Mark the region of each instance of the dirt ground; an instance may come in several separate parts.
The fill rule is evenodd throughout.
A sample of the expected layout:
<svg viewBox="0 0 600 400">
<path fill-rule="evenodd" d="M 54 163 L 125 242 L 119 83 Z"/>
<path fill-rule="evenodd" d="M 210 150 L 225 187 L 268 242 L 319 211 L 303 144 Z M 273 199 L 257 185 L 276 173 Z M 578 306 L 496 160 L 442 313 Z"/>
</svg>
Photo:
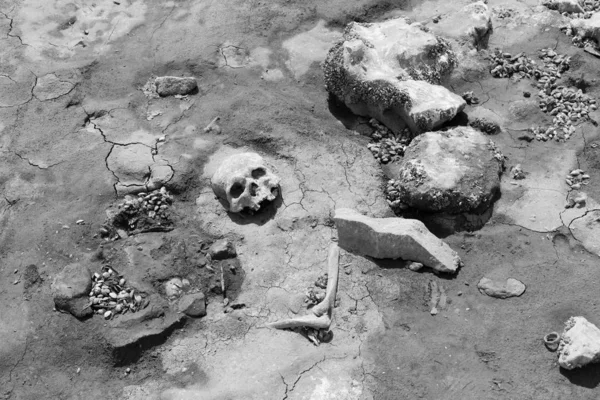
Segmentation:
<svg viewBox="0 0 600 400">
<path fill-rule="evenodd" d="M 528 177 L 515 183 L 506 171 L 502 179 L 502 194 L 487 225 L 475 232 L 457 232 L 443 238 L 463 259 L 464 266 L 452 277 L 408 270 L 400 261 L 377 262 L 342 251 L 340 280 L 330 342 L 316 346 L 297 332 L 268 330 L 264 324 L 305 312 L 305 292 L 327 268 L 327 249 L 337 234 L 331 218 L 336 207 L 350 207 L 374 217 L 394 216 L 384 197 L 386 176 L 369 151 L 358 120 L 341 116 L 326 94 L 320 63 L 349 20 L 368 22 L 402 14 L 436 29 L 431 19 L 457 12 L 452 1 L 303 0 L 151 1 L 0 0 L 0 399 L 28 399 L 598 399 L 600 365 L 569 372 L 559 368 L 556 354 L 546 349 L 541 338 L 551 331 L 561 332 L 568 317 L 581 315 L 598 326 L 600 306 L 595 296 L 600 278 L 596 227 L 576 223 L 594 210 L 600 195 L 600 146 L 597 110 L 566 143 L 523 140 L 527 128 L 552 119 L 539 110 L 531 82 L 492 78 L 485 56 L 494 48 L 536 56 L 538 49 L 551 47 L 574 58 L 563 80 L 585 78 L 586 93 L 598 99 L 600 61 L 575 46 L 559 29 L 566 19 L 531 0 L 489 0 L 494 26 L 488 49 L 470 53 L 466 45 L 453 42 L 461 64 L 447 85 L 457 94 L 470 90 L 498 117 L 503 131 L 492 138 L 507 158 L 507 167 L 521 164 Z M 108 263 L 142 288 L 164 296 L 163 283 L 175 276 L 184 277 L 208 296 L 207 317 L 183 320 L 122 354 L 115 351 L 111 324 L 97 315 L 83 321 L 55 310 L 50 285 L 65 265 L 81 261 L 95 270 Z M 245 218 L 227 213 L 213 195 L 209 180 L 224 157 L 249 150 L 259 152 L 281 176 L 281 199 L 268 214 Z M 124 194 L 159 171 L 172 171 L 165 183 L 174 196 L 172 210 L 173 231 L 140 233 L 111 242 L 98 235 L 109 210 L 115 210 Z M 235 242 L 238 258 L 223 262 L 230 309 L 224 303 L 219 278 L 202 266 L 203 248 L 220 237 Z M 183 98 L 148 98 L 141 89 L 152 76 L 194 76 L 199 92 Z M 481 295 L 476 284 L 483 276 L 520 279 L 528 288 L 521 297 L 502 300 Z M 568 190 L 563 177 L 577 166 L 591 175 L 586 209 L 564 210 Z M 447 306 L 434 316 L 429 311 L 431 281 L 447 293 Z M 220 115 L 222 132 L 204 132 L 205 125 Z"/>
</svg>

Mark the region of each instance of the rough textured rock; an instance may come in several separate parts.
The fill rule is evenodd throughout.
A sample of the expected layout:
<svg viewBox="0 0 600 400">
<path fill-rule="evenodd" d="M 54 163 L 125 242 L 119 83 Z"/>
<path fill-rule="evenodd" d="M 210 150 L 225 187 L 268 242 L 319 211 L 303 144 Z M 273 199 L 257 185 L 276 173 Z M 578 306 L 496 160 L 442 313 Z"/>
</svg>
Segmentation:
<svg viewBox="0 0 600 400">
<path fill-rule="evenodd" d="M 575 13 L 584 13 L 585 11 L 582 6 L 582 2 L 579 0 L 547 0 L 542 3 L 549 8 L 560 12 Z"/>
<path fill-rule="evenodd" d="M 462 41 L 469 41 L 471 45 L 478 49 L 487 47 L 488 41 L 493 29 L 492 18 L 492 10 L 482 1 L 476 1 L 461 7 L 452 3 L 453 9 L 455 6 L 455 11 L 448 14 L 444 14 L 443 18 L 433 27 L 434 30 L 441 33 L 446 36 Z"/>
<path fill-rule="evenodd" d="M 324 65 L 324 73 L 327 90 L 348 106 L 355 114 L 372 116 L 397 132 L 407 127 L 416 133 L 432 129 L 451 119 L 466 106 L 466 102 L 461 97 L 436 84 L 449 75 L 456 65 L 455 55 L 446 41 L 428 32 L 418 24 L 410 24 L 401 17 L 379 23 L 362 24 L 353 22 L 346 27 L 343 38 L 329 52 Z"/>
<path fill-rule="evenodd" d="M 520 281 L 513 278 L 509 278 L 505 281 L 494 280 L 484 277 L 479 282 L 477 286 L 480 291 L 481 292 L 491 297 L 499 298 L 503 299 L 521 296 L 525 292 L 526 286 Z"/>
<path fill-rule="evenodd" d="M 571 20 L 570 25 L 571 28 L 576 35 L 582 38 L 590 38 L 594 39 L 598 43 L 600 43 L 600 12 L 596 12 L 588 19 L 575 19 Z"/>
<path fill-rule="evenodd" d="M 237 256 L 236 250 L 234 244 L 230 240 L 226 239 L 222 239 L 213 243 L 209 249 L 209 254 L 213 260 L 221 260 L 226 259 L 233 258 Z"/>
<path fill-rule="evenodd" d="M 198 88 L 197 83 L 195 78 L 189 77 L 180 77 L 166 76 L 164 77 L 157 77 L 155 80 L 155 84 L 158 95 L 162 97 L 178 95 L 185 95 L 189 94 L 193 92 Z"/>
<path fill-rule="evenodd" d="M 88 268 L 84 265 L 80 263 L 74 263 L 66 266 L 55 278 L 51 287 L 53 295 L 55 306 L 58 310 L 68 312 L 78 318 L 83 318 L 92 314 L 92 310 L 89 306 L 89 300 L 88 296 L 92 286 L 91 274 Z"/>
<path fill-rule="evenodd" d="M 565 324 L 565 328 L 562 335 L 559 350 L 559 365 L 563 368 L 570 370 L 587 365 L 587 364 L 596 362 L 600 360 L 600 330 L 583 317 L 579 316 L 577 317 L 571 317 Z"/>
<path fill-rule="evenodd" d="M 131 313 L 120 315 L 108 322 L 108 326 L 101 331 L 103 335 L 112 349 L 113 356 L 118 363 L 122 363 L 129 362 L 135 359 L 143 349 L 163 342 L 172 331 L 184 323 L 185 317 L 183 314 L 170 311 L 167 304 L 157 295 L 153 295 L 148 298 L 149 304 L 147 307 L 135 313 Z"/>
<path fill-rule="evenodd" d="M 203 293 L 185 294 L 179 301 L 179 311 L 191 317 L 202 317 L 206 315 L 206 304 L 205 297 Z"/>
<path fill-rule="evenodd" d="M 441 272 L 455 272 L 461 264 L 458 254 L 444 242 L 429 232 L 423 223 L 417 220 L 398 218 L 371 218 L 363 215 L 354 210 L 342 208 L 336 210 L 334 218 L 338 233 L 338 242 L 340 247 L 348 251 L 380 259 L 403 259 L 417 262 Z"/>
<path fill-rule="evenodd" d="M 456 213 L 469 211 L 484 210 L 489 207 L 500 189 L 500 177 L 503 166 L 503 157 L 488 138 L 480 132 L 470 127 L 458 127 L 445 132 L 429 132 L 416 137 L 406 149 L 404 157 L 397 170 L 394 171 L 394 188 L 387 195 L 409 206 L 423 211 Z"/>
</svg>

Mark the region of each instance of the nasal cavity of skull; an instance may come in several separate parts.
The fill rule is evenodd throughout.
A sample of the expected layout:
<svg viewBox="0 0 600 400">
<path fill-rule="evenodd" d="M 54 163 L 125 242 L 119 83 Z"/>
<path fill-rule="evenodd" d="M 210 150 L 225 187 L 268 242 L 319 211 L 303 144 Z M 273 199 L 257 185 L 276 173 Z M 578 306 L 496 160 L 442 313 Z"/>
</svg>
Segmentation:
<svg viewBox="0 0 600 400">
<path fill-rule="evenodd" d="M 252 182 L 250 186 L 250 195 L 253 197 L 255 197 L 257 194 L 258 185 L 256 183 Z"/>
<path fill-rule="evenodd" d="M 237 198 L 241 196 L 244 193 L 245 189 L 245 180 L 241 182 L 235 182 L 232 186 L 230 190 L 230 194 L 232 198 Z"/>
<path fill-rule="evenodd" d="M 251 175 L 253 179 L 258 179 L 266 175 L 266 170 L 263 168 L 257 168 L 253 170 L 252 169 Z"/>
</svg>

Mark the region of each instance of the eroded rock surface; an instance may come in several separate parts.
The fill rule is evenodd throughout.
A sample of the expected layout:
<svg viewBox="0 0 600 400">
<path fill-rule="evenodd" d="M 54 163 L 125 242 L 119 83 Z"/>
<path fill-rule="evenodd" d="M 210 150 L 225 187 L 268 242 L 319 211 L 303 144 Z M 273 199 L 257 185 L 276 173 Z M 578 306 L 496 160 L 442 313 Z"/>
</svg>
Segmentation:
<svg viewBox="0 0 600 400">
<path fill-rule="evenodd" d="M 404 159 L 394 173 L 393 186 L 388 192 L 388 197 L 401 202 L 412 208 L 430 212 L 440 212 L 457 213 L 469 211 L 484 210 L 490 206 L 500 189 L 500 177 L 503 166 L 503 157 L 492 142 L 479 131 L 469 127 L 459 127 L 443 132 L 429 132 L 416 137 L 406 149 Z"/>
<path fill-rule="evenodd" d="M 509 278 L 505 281 L 498 280 L 494 280 L 484 277 L 479 282 L 477 286 L 480 291 L 488 296 L 503 299 L 521 296 L 525 292 L 526 286 L 520 281 L 513 278 Z"/>
<path fill-rule="evenodd" d="M 547 0 L 542 3 L 549 8 L 560 12 L 575 13 L 584 13 L 585 11 L 582 6 L 582 2 L 579 0 Z"/>
<path fill-rule="evenodd" d="M 209 250 L 209 254 L 213 260 L 220 260 L 232 258 L 236 257 L 236 250 L 234 244 L 230 240 L 226 239 L 222 239 L 217 241 L 210 246 Z"/>
<path fill-rule="evenodd" d="M 178 95 L 185 95 L 189 94 L 193 92 L 198 88 L 197 83 L 195 78 L 189 77 L 181 77 L 165 76 L 163 77 L 157 77 L 155 80 L 156 91 L 158 95 L 162 97 Z"/>
<path fill-rule="evenodd" d="M 444 242 L 429 232 L 423 223 L 417 220 L 398 218 L 369 218 L 352 209 L 336 209 L 334 218 L 338 233 L 339 246 L 348 251 L 380 259 L 399 259 L 415 261 L 440 272 L 455 272 L 461 264 L 458 254 Z"/>
<path fill-rule="evenodd" d="M 562 335 L 559 350 L 559 365 L 563 368 L 571 370 L 600 360 L 600 330 L 583 317 L 582 316 L 572 317 L 565 323 L 565 328 Z"/>
<path fill-rule="evenodd" d="M 570 25 L 571 28 L 574 33 L 581 38 L 589 38 L 593 39 L 598 43 L 600 43 L 600 12 L 596 12 L 588 19 L 577 19 L 571 20 Z"/>
<path fill-rule="evenodd" d="M 420 24 L 410 24 L 404 19 L 398 18 L 383 22 L 366 24 L 350 23 L 346 28 L 343 39 L 331 49 L 324 64 L 324 71 L 327 90 L 343 102 L 356 114 L 374 117 L 396 132 L 408 127 L 414 133 L 434 129 L 452 118 L 465 107 L 466 103 L 462 98 L 437 84 L 451 73 L 456 65 L 455 55 L 447 42 L 423 29 Z"/>
<path fill-rule="evenodd" d="M 53 295 L 55 306 L 58 310 L 68 312 L 78 318 L 84 318 L 92 314 L 92 310 L 89 306 L 89 302 L 88 295 L 92 286 L 91 274 L 88 268 L 84 265 L 80 263 L 74 263 L 66 266 L 55 278 L 51 287 Z"/>
</svg>

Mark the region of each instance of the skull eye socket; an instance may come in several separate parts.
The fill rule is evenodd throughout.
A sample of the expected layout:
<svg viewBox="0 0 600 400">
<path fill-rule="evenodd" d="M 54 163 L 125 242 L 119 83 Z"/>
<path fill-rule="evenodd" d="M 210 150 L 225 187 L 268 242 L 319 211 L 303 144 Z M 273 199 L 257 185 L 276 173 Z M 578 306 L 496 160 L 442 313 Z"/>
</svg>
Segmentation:
<svg viewBox="0 0 600 400">
<path fill-rule="evenodd" d="M 266 175 L 266 170 L 263 168 L 257 168 L 253 170 L 252 169 L 251 175 L 253 179 L 258 179 L 265 175 Z"/>
<path fill-rule="evenodd" d="M 237 198 L 239 197 L 244 193 L 245 189 L 245 184 L 241 182 L 235 182 L 232 186 L 230 190 L 230 194 L 232 198 Z"/>
</svg>

